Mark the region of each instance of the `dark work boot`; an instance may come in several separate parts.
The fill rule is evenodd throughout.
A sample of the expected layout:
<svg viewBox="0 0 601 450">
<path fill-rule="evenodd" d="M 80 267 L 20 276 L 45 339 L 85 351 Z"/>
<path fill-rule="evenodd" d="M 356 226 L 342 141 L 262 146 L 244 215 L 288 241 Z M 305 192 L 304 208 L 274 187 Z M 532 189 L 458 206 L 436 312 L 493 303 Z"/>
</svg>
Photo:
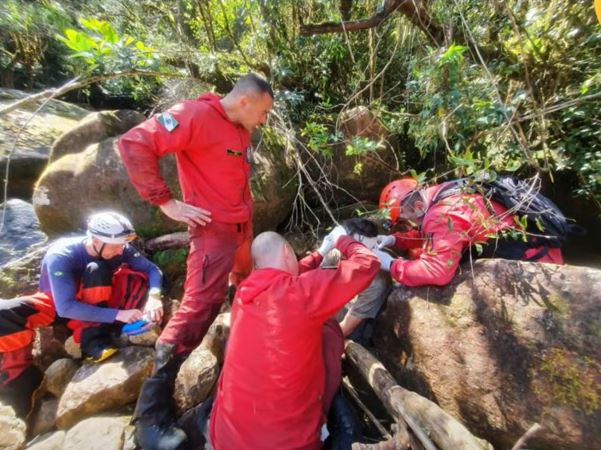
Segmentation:
<svg viewBox="0 0 601 450">
<path fill-rule="evenodd" d="M 330 435 L 326 440 L 323 448 L 329 450 L 351 450 L 353 442 L 359 439 L 360 428 L 360 424 L 356 414 L 351 405 L 346 399 L 340 389 L 334 397 L 328 415 L 328 427 L 330 431 Z"/>
<path fill-rule="evenodd" d="M 12 406 L 17 416 L 23 419 L 25 419 L 31 410 L 33 405 L 33 395 L 40 385 L 44 376 L 43 372 L 34 365 L 30 365 L 23 370 L 18 376 L 6 383 L 0 384 L 0 399 L 8 405 Z"/>
<path fill-rule="evenodd" d="M 180 367 L 186 357 L 174 356 L 175 346 L 158 342 L 156 346 L 155 366 L 152 375 L 144 381 L 137 403 L 133 419 L 135 426 L 135 438 L 136 444 L 145 450 L 182 450 L 186 448 L 187 438 L 184 431 L 175 426 L 175 412 L 173 396 L 175 380 Z"/>
</svg>

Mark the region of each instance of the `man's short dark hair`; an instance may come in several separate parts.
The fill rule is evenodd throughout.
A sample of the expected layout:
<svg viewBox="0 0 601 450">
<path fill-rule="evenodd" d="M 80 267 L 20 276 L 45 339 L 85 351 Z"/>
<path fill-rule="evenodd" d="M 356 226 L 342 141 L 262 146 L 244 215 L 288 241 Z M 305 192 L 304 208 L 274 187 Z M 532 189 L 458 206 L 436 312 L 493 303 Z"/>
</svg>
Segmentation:
<svg viewBox="0 0 601 450">
<path fill-rule="evenodd" d="M 372 221 L 367 219 L 361 218 L 353 218 L 343 221 L 342 224 L 343 226 L 350 235 L 355 234 L 355 233 L 366 237 L 372 238 L 378 236 L 378 228 L 376 224 Z"/>
<path fill-rule="evenodd" d="M 258 94 L 268 94 L 273 100 L 274 96 L 273 90 L 270 85 L 267 81 L 260 77 L 254 74 L 250 73 L 240 78 L 236 83 L 232 91 L 237 93 L 241 93 L 252 92 Z"/>
</svg>

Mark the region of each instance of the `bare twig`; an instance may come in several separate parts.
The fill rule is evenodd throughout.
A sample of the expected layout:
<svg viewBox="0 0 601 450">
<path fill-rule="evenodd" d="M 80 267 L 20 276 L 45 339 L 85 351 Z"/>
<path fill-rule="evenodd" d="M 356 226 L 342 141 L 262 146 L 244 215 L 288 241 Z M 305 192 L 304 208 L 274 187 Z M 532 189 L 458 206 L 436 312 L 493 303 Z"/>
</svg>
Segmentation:
<svg viewBox="0 0 601 450">
<path fill-rule="evenodd" d="M 516 443 L 512 448 L 511 450 L 521 450 L 522 447 L 526 442 L 531 437 L 540 430 L 543 429 L 541 425 L 537 423 L 534 423 L 530 428 Z"/>
<path fill-rule="evenodd" d="M 164 77 L 182 77 L 182 75 L 177 73 L 169 73 L 146 71 L 133 70 L 133 71 L 122 72 L 92 77 L 80 81 L 79 77 L 74 78 L 60 87 L 46 90 L 19 100 L 0 109 L 0 116 L 8 113 L 26 105 L 40 101 L 48 98 L 55 99 L 71 91 L 83 88 L 93 84 L 117 78 L 137 76 Z"/>
</svg>

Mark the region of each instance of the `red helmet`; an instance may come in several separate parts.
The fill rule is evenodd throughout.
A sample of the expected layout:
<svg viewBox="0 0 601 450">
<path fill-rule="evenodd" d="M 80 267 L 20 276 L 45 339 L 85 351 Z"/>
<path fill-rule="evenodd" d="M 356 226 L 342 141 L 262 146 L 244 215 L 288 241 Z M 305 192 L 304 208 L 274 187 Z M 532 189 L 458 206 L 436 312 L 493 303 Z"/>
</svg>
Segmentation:
<svg viewBox="0 0 601 450">
<path fill-rule="evenodd" d="M 379 209 L 388 209 L 389 213 L 389 218 L 394 224 L 399 219 L 401 203 L 406 198 L 408 194 L 415 190 L 418 184 L 416 180 L 410 177 L 399 179 L 391 182 L 382 190 L 379 201 Z"/>
</svg>

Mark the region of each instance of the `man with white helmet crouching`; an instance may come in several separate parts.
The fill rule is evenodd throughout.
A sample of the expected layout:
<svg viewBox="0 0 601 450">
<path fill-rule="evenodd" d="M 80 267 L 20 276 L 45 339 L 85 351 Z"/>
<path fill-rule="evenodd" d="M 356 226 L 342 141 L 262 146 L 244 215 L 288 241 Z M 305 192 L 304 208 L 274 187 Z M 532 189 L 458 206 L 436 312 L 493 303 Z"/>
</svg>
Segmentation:
<svg viewBox="0 0 601 450">
<path fill-rule="evenodd" d="M 32 362 L 32 346 L 36 328 L 50 325 L 60 318 L 68 320 L 67 325 L 73 332 L 74 341 L 81 344 L 82 355 L 90 361 L 99 362 L 116 353 L 111 337 L 115 327 L 114 322 L 129 323 L 144 319 L 158 323 L 162 319 L 163 309 L 160 297 L 162 275 L 158 267 L 141 255 L 130 243 L 137 237 L 131 222 L 121 214 L 111 211 L 94 214 L 88 219 L 87 234 L 60 239 L 53 243 L 43 258 L 38 293 L 10 300 L 0 300 L 0 351 L 2 358 L 0 366 L 0 400 L 11 405 L 19 416 L 24 417 L 30 412 L 32 394 L 41 382 L 42 373 Z M 140 309 L 147 296 L 146 306 Z"/>
</svg>

